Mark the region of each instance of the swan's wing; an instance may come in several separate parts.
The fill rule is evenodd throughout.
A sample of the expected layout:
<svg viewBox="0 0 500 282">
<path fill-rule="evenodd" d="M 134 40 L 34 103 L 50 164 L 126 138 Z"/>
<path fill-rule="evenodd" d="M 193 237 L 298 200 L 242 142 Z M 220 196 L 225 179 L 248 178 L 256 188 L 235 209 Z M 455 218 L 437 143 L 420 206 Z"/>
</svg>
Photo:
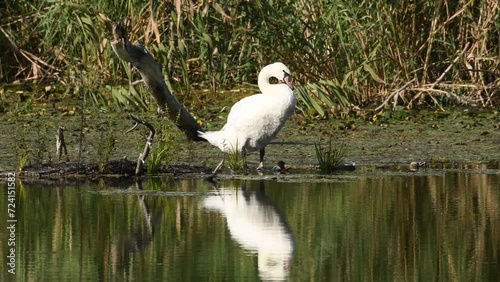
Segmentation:
<svg viewBox="0 0 500 282">
<path fill-rule="evenodd" d="M 248 151 L 259 149 L 265 146 L 268 142 L 272 140 L 283 126 L 295 106 L 295 101 L 293 92 L 287 93 L 259 94 L 246 97 L 233 105 L 228 116 L 227 122 L 223 129 L 227 134 L 231 133 L 232 138 L 230 139 L 231 143 L 238 142 L 237 147 L 245 146 Z M 287 85 L 282 85 L 287 88 L 285 90 L 290 91 Z"/>
<path fill-rule="evenodd" d="M 249 125 L 265 121 L 269 116 L 276 112 L 274 102 L 274 98 L 270 95 L 260 94 L 256 94 L 251 96 L 246 97 L 234 104 L 230 111 L 226 122 L 232 126 L 245 127 Z"/>
</svg>

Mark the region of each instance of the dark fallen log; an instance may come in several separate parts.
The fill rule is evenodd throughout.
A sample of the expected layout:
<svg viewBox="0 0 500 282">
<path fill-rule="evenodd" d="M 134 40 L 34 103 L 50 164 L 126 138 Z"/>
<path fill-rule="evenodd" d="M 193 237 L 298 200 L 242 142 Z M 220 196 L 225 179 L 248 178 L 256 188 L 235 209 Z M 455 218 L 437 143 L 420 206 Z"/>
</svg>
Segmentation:
<svg viewBox="0 0 500 282">
<path fill-rule="evenodd" d="M 137 162 L 132 160 L 123 159 L 109 161 L 101 167 L 98 163 L 88 163 L 66 162 L 35 164 L 24 167 L 21 171 L 16 172 L 16 176 L 23 181 L 62 181 L 76 179 L 96 179 L 103 176 L 121 177 L 122 179 L 131 178 L 135 178 L 135 174 L 137 166 Z M 162 174 L 169 174 L 175 177 L 182 177 L 191 178 L 201 177 L 211 172 L 211 168 L 201 166 L 179 165 L 162 165 L 157 173 Z M 6 181 L 8 175 L 14 171 L 0 171 L 0 181 Z"/>
<path fill-rule="evenodd" d="M 122 24 L 116 23 L 113 28 L 113 35 L 114 39 L 111 44 L 112 48 L 119 58 L 132 64 L 139 72 L 143 80 L 154 99 L 157 102 L 160 112 L 166 112 L 171 120 L 175 122 L 178 128 L 185 133 L 188 139 L 195 141 L 206 141 L 198 136 L 198 131 L 204 131 L 198 123 L 180 103 L 176 99 L 168 88 L 163 78 L 159 65 L 148 51 L 142 46 L 138 44 L 132 44 L 128 39 L 127 31 Z"/>
</svg>

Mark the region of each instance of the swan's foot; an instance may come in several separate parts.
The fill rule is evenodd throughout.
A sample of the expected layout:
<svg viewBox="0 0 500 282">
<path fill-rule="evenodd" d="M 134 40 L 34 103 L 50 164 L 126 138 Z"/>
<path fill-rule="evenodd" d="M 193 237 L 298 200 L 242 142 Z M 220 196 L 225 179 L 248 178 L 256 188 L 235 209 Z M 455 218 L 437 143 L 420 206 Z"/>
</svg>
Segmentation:
<svg viewBox="0 0 500 282">
<path fill-rule="evenodd" d="M 258 171 L 263 171 L 264 170 L 264 166 L 263 162 L 260 162 L 257 168 L 255 169 Z"/>
</svg>

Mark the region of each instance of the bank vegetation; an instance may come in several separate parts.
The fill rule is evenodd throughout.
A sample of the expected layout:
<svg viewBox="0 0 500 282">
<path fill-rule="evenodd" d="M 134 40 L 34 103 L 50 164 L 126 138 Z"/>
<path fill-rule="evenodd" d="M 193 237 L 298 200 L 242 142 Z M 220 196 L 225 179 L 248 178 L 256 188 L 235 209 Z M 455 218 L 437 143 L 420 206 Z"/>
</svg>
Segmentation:
<svg viewBox="0 0 500 282">
<path fill-rule="evenodd" d="M 442 0 L 368 1 L 316 1 L 294 0 L 272 1 L 185 1 L 148 1 L 32 0 L 28 1 L 7 1 L 0 5 L 0 73 L 2 88 L 8 89 L 13 83 L 44 85 L 53 84 L 62 85 L 67 94 L 81 95 L 81 88 L 96 103 L 115 103 L 122 107 L 146 108 L 150 100 L 146 91 L 137 88 L 140 76 L 114 54 L 110 46 L 112 23 L 127 20 L 131 41 L 145 45 L 160 64 L 167 83 L 183 104 L 201 105 L 220 99 L 224 90 L 237 89 L 248 83 L 255 84 L 258 71 L 263 65 L 275 61 L 283 61 L 294 72 L 299 113 L 316 116 L 337 115 L 341 109 L 365 108 L 379 110 L 401 106 L 409 108 L 422 104 L 440 108 L 449 104 L 498 108 L 500 104 L 500 3 L 496 0 L 469 0 L 447 1 Z M 1 99 L 9 99 L 13 92 L 2 91 Z M 105 86 L 123 85 L 118 88 Z"/>
</svg>

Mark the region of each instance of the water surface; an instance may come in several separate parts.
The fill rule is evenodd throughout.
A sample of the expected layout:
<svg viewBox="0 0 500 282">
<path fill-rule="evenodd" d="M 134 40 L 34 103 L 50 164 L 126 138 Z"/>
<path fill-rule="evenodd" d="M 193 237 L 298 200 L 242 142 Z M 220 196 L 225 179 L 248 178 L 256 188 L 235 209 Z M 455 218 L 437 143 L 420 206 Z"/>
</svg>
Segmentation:
<svg viewBox="0 0 500 282">
<path fill-rule="evenodd" d="M 222 179 L 215 185 L 201 179 L 181 180 L 150 178 L 141 182 L 110 180 L 72 184 L 17 183 L 16 276 L 2 270 L 0 281 L 71 281 L 80 280 L 103 281 L 244 281 L 275 280 L 308 281 L 397 281 L 408 280 L 431 281 L 496 281 L 500 274 L 500 175 L 498 171 L 453 170 L 408 172 L 367 170 L 332 176 L 278 175 L 252 176 L 247 179 Z M 0 230 L 2 266 L 7 263 L 8 247 L 5 242 L 9 235 L 4 227 Z M 1 183 L 0 207 L 7 207 L 6 183 Z M 7 224 L 6 212 L 0 214 L 0 227 Z"/>
</svg>

